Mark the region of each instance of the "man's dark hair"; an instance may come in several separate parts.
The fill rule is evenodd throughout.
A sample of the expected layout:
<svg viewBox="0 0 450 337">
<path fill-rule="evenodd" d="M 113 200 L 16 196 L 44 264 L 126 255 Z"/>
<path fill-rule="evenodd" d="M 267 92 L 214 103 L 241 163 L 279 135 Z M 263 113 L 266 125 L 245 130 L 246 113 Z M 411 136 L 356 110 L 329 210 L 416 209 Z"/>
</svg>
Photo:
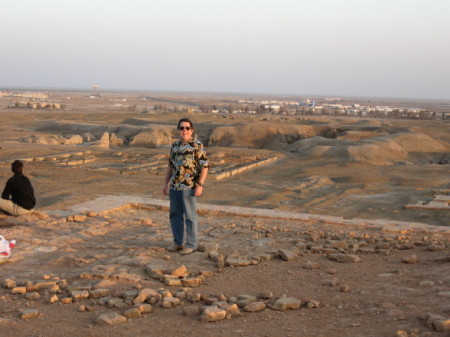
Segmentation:
<svg viewBox="0 0 450 337">
<path fill-rule="evenodd" d="M 23 170 L 23 166 L 24 166 L 23 162 L 19 160 L 16 160 L 12 163 L 11 168 L 15 175 L 16 174 L 21 174 Z"/>
<path fill-rule="evenodd" d="M 179 129 L 179 128 L 181 124 L 181 123 L 185 122 L 189 123 L 191 128 L 194 129 L 193 123 L 191 122 L 189 118 L 183 118 L 179 120 L 177 125 L 177 129 Z"/>
</svg>

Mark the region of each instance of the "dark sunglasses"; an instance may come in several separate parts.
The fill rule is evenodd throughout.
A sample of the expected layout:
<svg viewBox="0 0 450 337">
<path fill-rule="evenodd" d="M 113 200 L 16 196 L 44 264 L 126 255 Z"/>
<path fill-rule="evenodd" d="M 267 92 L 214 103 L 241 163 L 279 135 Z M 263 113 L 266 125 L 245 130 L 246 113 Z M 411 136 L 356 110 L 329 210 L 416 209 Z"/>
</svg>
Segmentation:
<svg viewBox="0 0 450 337">
<path fill-rule="evenodd" d="M 191 127 L 187 126 L 187 127 L 180 126 L 182 127 L 179 127 L 180 132 L 182 130 L 186 130 L 187 131 L 191 130 Z"/>
</svg>

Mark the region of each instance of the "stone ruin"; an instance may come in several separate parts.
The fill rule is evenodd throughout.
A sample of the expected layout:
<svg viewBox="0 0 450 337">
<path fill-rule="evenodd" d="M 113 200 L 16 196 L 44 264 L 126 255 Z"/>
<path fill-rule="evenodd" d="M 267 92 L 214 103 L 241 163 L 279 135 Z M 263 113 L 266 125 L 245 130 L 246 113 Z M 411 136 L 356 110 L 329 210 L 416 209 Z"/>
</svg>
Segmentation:
<svg viewBox="0 0 450 337">
<path fill-rule="evenodd" d="M 15 218 L 2 218 L 3 225 L 13 225 L 4 229 L 5 234 L 12 236 L 28 227 L 36 237 L 19 250 L 11 262 L 18 262 L 32 258 L 38 248 L 46 252 L 58 252 L 58 258 L 50 263 L 63 263 L 71 268 L 71 274 L 46 273 L 39 278 L 11 277 L 5 269 L 1 284 L 9 293 L 2 298 L 6 303 L 23 298 L 31 303 L 38 302 L 47 305 L 74 305 L 79 312 L 95 313 L 95 323 L 99 325 L 126 324 L 158 310 L 168 310 L 181 306 L 184 315 L 203 322 L 215 322 L 266 310 L 284 311 L 289 310 L 319 310 L 325 304 L 314 298 L 297 298 L 284 295 L 281 289 L 268 289 L 256 294 L 246 293 L 230 296 L 218 290 L 216 294 L 205 294 L 194 290 L 206 282 L 213 282 L 216 275 L 229 268 L 246 268 L 270 261 L 284 263 L 303 261 L 301 265 L 305 272 L 324 274 L 323 284 L 316 287 L 331 287 L 342 293 L 353 292 L 349 285 L 341 282 L 336 275 L 336 268 L 325 267 L 312 256 L 322 257 L 337 265 L 363 263 L 371 256 L 384 256 L 410 250 L 411 254 L 404 254 L 398 261 L 403 264 L 417 264 L 418 260 L 414 249 L 445 252 L 449 246 L 450 228 L 431 228 L 417 224 L 414 230 L 402 223 L 397 226 L 391 221 L 383 225 L 380 221 L 356 221 L 352 230 L 340 231 L 335 228 L 339 218 L 306 214 L 297 214 L 303 225 L 268 226 L 255 224 L 249 227 L 234 223 L 200 227 L 200 251 L 187 257 L 191 267 L 177 259 L 178 254 L 169 252 L 163 247 L 171 241 L 170 228 L 152 221 L 156 210 L 167 212 L 167 204 L 155 201 L 148 205 L 133 202 L 122 205 L 115 208 L 111 202 L 103 211 L 101 199 L 81 205 L 70 210 L 45 213 L 37 212 Z M 216 212 L 255 218 L 292 219 L 294 213 L 233 207 L 202 205 L 198 212 Z M 433 331 L 450 331 L 450 317 L 426 312 L 420 317 Z M 43 316 L 39 310 L 27 307 L 15 312 L 16 319 L 30 320 Z M 0 326 L 14 325 L 15 317 L 0 317 Z M 95 254 L 88 251 L 100 239 L 102 243 L 102 251 Z M 437 265 L 450 262 L 450 256 L 444 256 L 431 262 Z M 394 317 L 405 315 L 401 309 L 388 311 Z M 125 226 L 133 231 L 128 236 L 120 234 Z M 66 246 L 75 244 L 80 250 L 77 254 Z M 43 242 L 38 229 L 43 233 L 48 247 L 40 247 Z M 135 250 L 130 254 L 122 255 L 122 250 Z M 59 231 L 47 231 L 56 225 Z M 342 225 L 351 223 L 341 219 Z M 145 250 L 135 249 L 145 245 Z M 369 231 L 377 227 L 380 231 Z"/>
</svg>

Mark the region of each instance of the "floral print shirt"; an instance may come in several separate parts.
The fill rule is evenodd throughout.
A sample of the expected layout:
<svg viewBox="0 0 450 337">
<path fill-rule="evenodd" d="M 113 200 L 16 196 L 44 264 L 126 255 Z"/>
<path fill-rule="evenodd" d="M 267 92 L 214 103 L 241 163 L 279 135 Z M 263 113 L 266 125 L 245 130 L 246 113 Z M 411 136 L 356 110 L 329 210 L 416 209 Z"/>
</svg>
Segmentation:
<svg viewBox="0 0 450 337">
<path fill-rule="evenodd" d="M 188 142 L 184 144 L 179 140 L 173 143 L 170 153 L 169 160 L 169 164 L 172 169 L 172 176 L 170 180 L 170 188 L 176 190 L 188 190 L 194 188 L 195 184 L 199 179 L 201 170 L 204 168 L 209 168 L 209 164 L 206 152 L 203 145 L 200 141 L 191 138 Z"/>
</svg>

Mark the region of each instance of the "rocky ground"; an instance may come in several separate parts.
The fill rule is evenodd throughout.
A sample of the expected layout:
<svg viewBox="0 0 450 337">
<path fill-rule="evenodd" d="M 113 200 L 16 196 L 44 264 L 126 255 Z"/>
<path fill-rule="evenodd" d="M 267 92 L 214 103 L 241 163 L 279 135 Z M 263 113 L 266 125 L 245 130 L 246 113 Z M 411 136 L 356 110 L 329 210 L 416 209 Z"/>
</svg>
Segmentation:
<svg viewBox="0 0 450 337">
<path fill-rule="evenodd" d="M 181 336 L 205 334 L 213 336 L 446 336 L 450 328 L 450 253 L 448 235 L 440 233 L 391 232 L 377 228 L 364 228 L 266 218 L 233 216 L 209 212 L 201 214 L 200 237 L 202 244 L 200 251 L 184 256 L 165 250 L 171 241 L 167 210 L 150 207 L 127 207 L 113 212 L 89 212 L 72 215 L 37 213 L 16 218 L 2 217 L 0 228 L 5 237 L 19 240 L 11 260 L 0 265 L 2 271 L 0 295 L 0 325 L 5 336 L 55 336 L 73 335 L 96 336 Z"/>
<path fill-rule="evenodd" d="M 253 158 L 278 158 L 268 164 L 222 180 L 208 179 L 200 202 L 210 207 L 201 212 L 200 225 L 201 250 L 185 257 L 165 249 L 171 242 L 167 208 L 145 203 L 151 199 L 165 200 L 161 194 L 162 176 L 159 170 L 121 170 L 126 165 L 139 165 L 167 156 L 167 143 L 180 114 L 146 115 L 135 113 L 101 111 L 85 105 L 82 111 L 19 111 L 3 109 L 0 130 L 0 177 L 3 182 L 10 176 L 10 158 L 55 158 L 47 161 L 26 161 L 25 171 L 35 187 L 39 205 L 33 214 L 16 218 L 0 215 L 0 235 L 17 242 L 11 260 L 0 264 L 0 335 L 20 337 L 99 336 L 308 336 L 450 336 L 450 255 L 448 209 L 408 209 L 406 205 L 432 201 L 436 194 L 448 195 L 450 185 L 448 159 L 448 124 L 420 121 L 279 118 L 227 117 L 191 114 L 201 138 L 213 141 L 208 150 L 216 166 L 232 161 L 246 163 Z M 282 211 L 305 215 L 303 220 L 286 217 L 219 212 L 216 205 L 249 207 L 264 211 Z M 66 153 L 89 152 L 80 164 L 69 166 L 60 160 Z M 133 145 L 133 137 L 138 134 L 145 145 Z M 104 130 L 117 132 L 117 137 L 103 137 Z M 338 224 L 326 220 L 327 216 L 345 219 Z M 142 201 L 126 208 L 131 197 Z M 363 226 L 382 219 L 383 226 Z M 326 132 L 324 138 L 313 132 Z"/>
</svg>

